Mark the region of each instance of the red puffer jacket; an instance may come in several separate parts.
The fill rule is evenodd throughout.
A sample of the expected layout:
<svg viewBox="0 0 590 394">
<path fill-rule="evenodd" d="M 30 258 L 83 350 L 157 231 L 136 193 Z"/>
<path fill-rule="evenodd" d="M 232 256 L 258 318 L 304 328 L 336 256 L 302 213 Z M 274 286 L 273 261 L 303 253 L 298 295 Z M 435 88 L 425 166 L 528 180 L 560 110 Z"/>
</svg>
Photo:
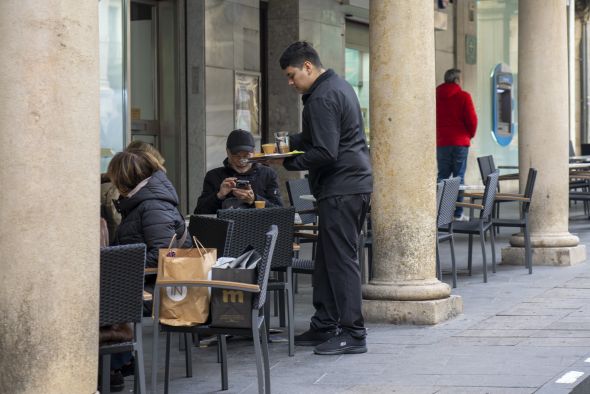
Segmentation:
<svg viewBox="0 0 590 394">
<path fill-rule="evenodd" d="M 470 146 L 470 141 L 475 135 L 477 127 L 477 117 L 472 99 L 469 93 L 463 91 L 459 85 L 455 83 L 443 83 L 436 88 L 436 106 L 437 146 Z"/>
</svg>

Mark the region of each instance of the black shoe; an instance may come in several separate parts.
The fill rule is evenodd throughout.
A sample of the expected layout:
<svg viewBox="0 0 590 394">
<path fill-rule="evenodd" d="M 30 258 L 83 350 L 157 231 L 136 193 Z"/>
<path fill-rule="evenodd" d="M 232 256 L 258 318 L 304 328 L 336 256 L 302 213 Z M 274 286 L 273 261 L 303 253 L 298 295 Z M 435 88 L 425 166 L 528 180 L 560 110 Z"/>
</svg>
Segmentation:
<svg viewBox="0 0 590 394">
<path fill-rule="evenodd" d="M 356 338 L 346 331 L 343 331 L 339 334 L 331 338 L 325 342 L 319 345 L 314 348 L 314 353 L 320 355 L 329 355 L 352 354 L 367 353 L 366 338 Z"/>
<path fill-rule="evenodd" d="M 300 346 L 315 346 L 321 344 L 325 342 L 336 335 L 336 330 L 325 331 L 315 330 L 311 328 L 303 333 L 294 337 L 295 345 Z"/>
<path fill-rule="evenodd" d="M 118 392 L 123 391 L 123 390 L 125 386 L 124 378 L 120 370 L 114 370 L 116 371 L 111 371 L 110 376 L 110 391 L 113 392 Z"/>
<path fill-rule="evenodd" d="M 135 361 L 133 357 L 130 362 L 127 364 L 123 365 L 120 371 L 121 371 L 123 377 L 131 376 L 134 375 L 135 371 Z"/>
</svg>

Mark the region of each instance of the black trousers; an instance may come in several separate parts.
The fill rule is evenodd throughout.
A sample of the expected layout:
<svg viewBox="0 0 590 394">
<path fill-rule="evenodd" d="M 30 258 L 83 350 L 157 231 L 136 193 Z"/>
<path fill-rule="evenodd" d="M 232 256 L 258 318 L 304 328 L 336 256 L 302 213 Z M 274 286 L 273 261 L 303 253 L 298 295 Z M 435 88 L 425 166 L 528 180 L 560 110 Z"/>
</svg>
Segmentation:
<svg viewBox="0 0 590 394">
<path fill-rule="evenodd" d="M 318 202 L 319 218 L 318 242 L 316 252 L 314 272 L 312 276 L 313 294 L 313 304 L 316 310 L 314 315 L 311 319 L 311 328 L 318 330 L 330 330 L 338 328 L 351 333 L 355 337 L 363 339 L 366 335 L 362 313 L 361 277 L 358 254 L 359 237 L 370 203 L 370 194 L 357 194 L 336 196 L 323 199 Z"/>
</svg>

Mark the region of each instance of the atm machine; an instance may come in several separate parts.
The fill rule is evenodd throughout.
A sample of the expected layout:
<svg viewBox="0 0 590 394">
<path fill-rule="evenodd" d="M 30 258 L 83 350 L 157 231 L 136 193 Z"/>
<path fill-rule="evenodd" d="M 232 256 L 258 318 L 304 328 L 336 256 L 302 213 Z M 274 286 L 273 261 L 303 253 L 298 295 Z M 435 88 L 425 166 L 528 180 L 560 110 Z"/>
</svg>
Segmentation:
<svg viewBox="0 0 590 394">
<path fill-rule="evenodd" d="M 513 76 L 508 65 L 501 63 L 495 66 L 491 74 L 492 116 L 492 136 L 500 146 L 507 146 L 511 141 L 514 135 L 515 129 L 514 124 L 512 91 L 513 89 Z"/>
</svg>

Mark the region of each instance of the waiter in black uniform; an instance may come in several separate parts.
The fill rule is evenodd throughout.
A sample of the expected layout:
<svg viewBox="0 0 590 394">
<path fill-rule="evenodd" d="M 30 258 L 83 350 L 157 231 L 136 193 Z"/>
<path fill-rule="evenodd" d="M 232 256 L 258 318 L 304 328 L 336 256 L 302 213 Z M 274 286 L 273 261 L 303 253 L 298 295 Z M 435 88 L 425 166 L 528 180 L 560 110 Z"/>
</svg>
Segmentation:
<svg viewBox="0 0 590 394">
<path fill-rule="evenodd" d="M 319 213 L 319 230 L 314 272 L 312 278 L 315 313 L 312 317 L 309 330 L 295 337 L 295 344 L 300 345 L 315 346 L 314 353 L 324 355 L 366 353 L 366 333 L 362 311 L 361 279 L 358 255 L 359 237 L 370 203 L 372 188 L 372 172 L 359 101 L 350 84 L 330 69 L 324 69 L 318 54 L 311 45 L 305 42 L 295 42 L 284 51 L 280 59 L 280 66 L 288 80 L 288 84 L 303 96 L 302 133 L 290 136 L 290 148 L 306 152 L 301 155 L 284 159 L 282 163 L 286 169 L 295 171 L 308 170 L 311 189 L 316 199 Z"/>
</svg>

